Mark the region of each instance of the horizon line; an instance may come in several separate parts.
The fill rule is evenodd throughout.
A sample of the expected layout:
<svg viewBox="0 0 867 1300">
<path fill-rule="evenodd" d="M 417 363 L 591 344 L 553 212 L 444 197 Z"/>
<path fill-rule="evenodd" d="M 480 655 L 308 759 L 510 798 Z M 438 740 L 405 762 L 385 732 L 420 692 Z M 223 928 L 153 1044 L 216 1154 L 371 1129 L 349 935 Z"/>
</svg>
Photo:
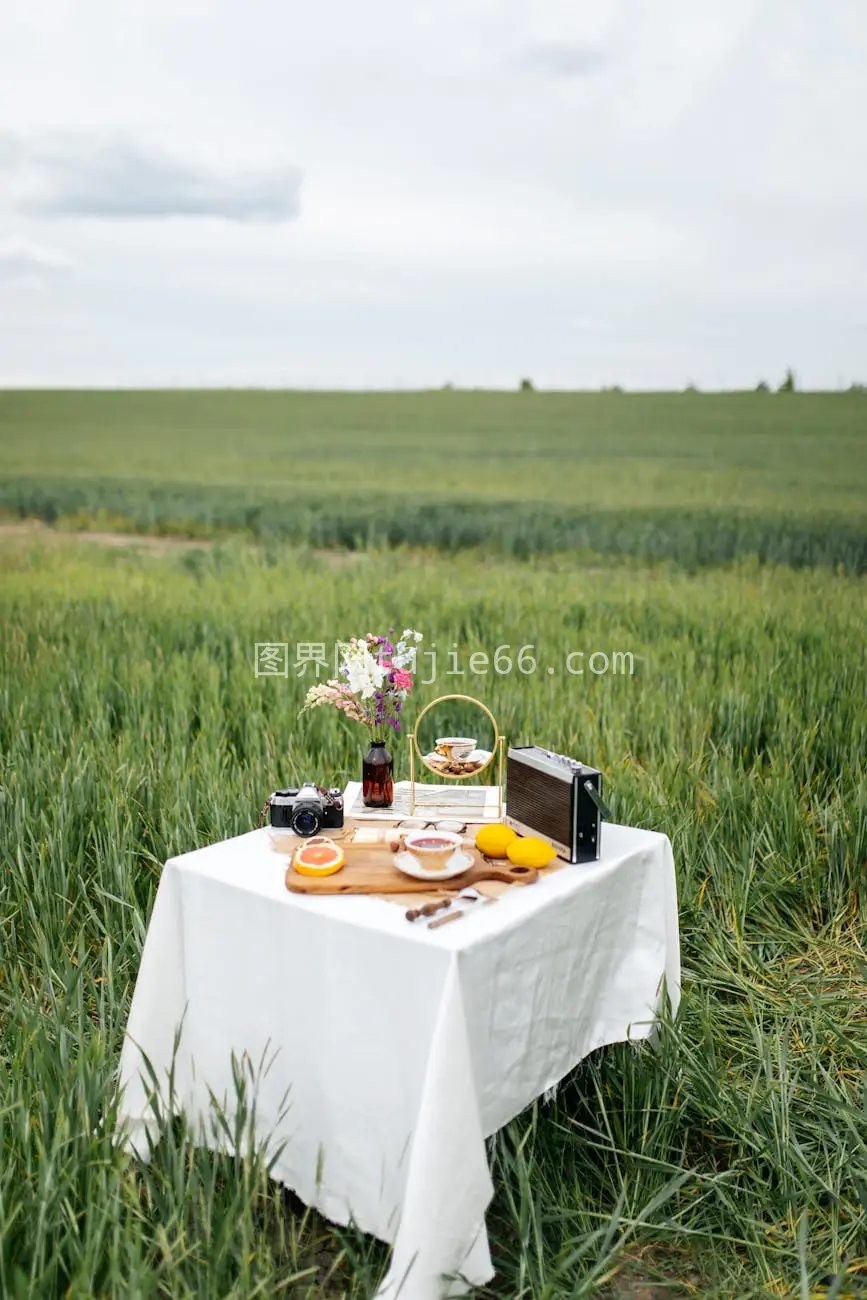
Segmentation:
<svg viewBox="0 0 867 1300">
<path fill-rule="evenodd" d="M 202 393 L 260 393 L 362 396 L 402 396 L 444 394 L 512 395 L 526 398 L 534 396 L 716 396 L 739 395 L 836 395 L 867 392 L 867 384 L 857 381 L 838 387 L 799 387 L 781 392 L 778 384 L 768 384 L 766 388 L 741 386 L 706 388 L 690 383 L 680 387 L 629 387 L 619 384 L 577 388 L 533 385 L 528 389 L 479 385 L 465 387 L 455 384 L 410 387 L 310 386 L 276 384 L 180 383 L 113 383 L 33 384 L 7 383 L 0 380 L 0 393 Z"/>
</svg>

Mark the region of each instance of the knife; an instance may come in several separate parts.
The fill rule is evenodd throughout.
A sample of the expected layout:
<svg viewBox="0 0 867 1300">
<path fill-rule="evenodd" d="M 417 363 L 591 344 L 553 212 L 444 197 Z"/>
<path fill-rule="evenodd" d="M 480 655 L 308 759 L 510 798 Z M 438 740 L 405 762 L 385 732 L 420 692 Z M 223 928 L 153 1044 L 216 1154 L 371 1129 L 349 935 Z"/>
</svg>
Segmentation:
<svg viewBox="0 0 867 1300">
<path fill-rule="evenodd" d="M 478 904 L 487 904 L 498 901 L 494 898 L 483 895 L 472 889 L 467 889 L 457 895 L 455 901 L 466 905 L 444 916 L 438 917 L 427 922 L 426 929 L 432 930 L 458 919 L 475 909 Z"/>
</svg>

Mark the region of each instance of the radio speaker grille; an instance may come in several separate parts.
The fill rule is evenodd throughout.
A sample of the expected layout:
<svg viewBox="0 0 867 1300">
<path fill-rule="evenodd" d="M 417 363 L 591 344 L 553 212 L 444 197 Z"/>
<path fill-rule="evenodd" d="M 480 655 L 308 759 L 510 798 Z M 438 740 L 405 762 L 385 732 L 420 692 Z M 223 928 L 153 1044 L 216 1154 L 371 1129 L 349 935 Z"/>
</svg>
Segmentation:
<svg viewBox="0 0 867 1300">
<path fill-rule="evenodd" d="M 572 826 L 571 817 L 572 783 L 558 780 L 510 757 L 507 761 L 506 786 L 506 807 L 508 816 L 566 845 L 571 845 Z"/>
</svg>

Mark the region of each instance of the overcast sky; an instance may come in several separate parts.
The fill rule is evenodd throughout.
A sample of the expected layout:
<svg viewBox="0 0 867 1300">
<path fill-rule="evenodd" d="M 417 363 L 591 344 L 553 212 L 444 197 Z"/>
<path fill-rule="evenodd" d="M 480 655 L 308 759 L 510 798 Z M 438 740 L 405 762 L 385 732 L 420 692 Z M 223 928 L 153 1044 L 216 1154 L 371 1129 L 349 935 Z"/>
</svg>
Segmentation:
<svg viewBox="0 0 867 1300">
<path fill-rule="evenodd" d="M 333 0 L 328 4 L 279 0 L 44 0 L 0 5 L 0 384 L 259 384 L 322 387 L 513 386 L 526 374 L 540 386 L 731 387 L 778 379 L 790 363 L 806 387 L 832 387 L 867 377 L 867 9 L 864 0 L 440 0 Z"/>
</svg>

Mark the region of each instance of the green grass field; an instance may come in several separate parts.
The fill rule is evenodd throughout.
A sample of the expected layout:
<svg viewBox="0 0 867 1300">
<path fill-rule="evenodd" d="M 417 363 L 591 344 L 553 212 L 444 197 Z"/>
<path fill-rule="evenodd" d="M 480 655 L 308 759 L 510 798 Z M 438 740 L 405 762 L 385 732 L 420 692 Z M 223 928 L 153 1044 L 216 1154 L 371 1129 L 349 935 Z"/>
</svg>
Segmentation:
<svg viewBox="0 0 867 1300">
<path fill-rule="evenodd" d="M 653 1048 L 612 1047 L 583 1062 L 551 1104 L 532 1106 L 490 1145 L 496 1196 L 487 1218 L 497 1279 L 477 1299 L 847 1297 L 867 1294 L 867 684 L 864 485 L 866 404 L 861 396 L 665 397 L 445 394 L 355 397 L 266 394 L 5 394 L 0 394 L 0 479 L 10 513 L 217 537 L 213 548 L 148 554 L 90 544 L 59 529 L 0 533 L 0 1297 L 370 1298 L 387 1255 L 371 1238 L 331 1227 L 267 1181 L 261 1161 L 236 1162 L 193 1149 L 183 1123 L 167 1124 L 152 1164 L 142 1168 L 114 1149 L 113 1076 L 161 865 L 168 856 L 250 828 L 274 783 L 307 777 L 342 782 L 358 774 L 360 737 L 322 711 L 298 719 L 304 681 L 254 678 L 254 642 L 331 641 L 354 630 L 408 623 L 462 655 L 527 644 L 555 674 L 466 676 L 460 686 L 486 699 L 510 737 L 571 752 L 601 766 L 615 819 L 668 833 L 677 861 L 684 971 L 683 1008 Z M 438 505 L 441 531 L 385 550 L 360 528 L 350 556 L 321 549 L 341 534 L 231 524 L 238 496 L 288 511 L 298 477 L 362 511 L 369 490 L 415 518 L 423 501 Z M 571 677 L 558 669 L 569 651 L 632 651 L 635 675 Z M 454 534 L 455 522 L 485 502 L 518 508 L 523 533 Z M 617 520 L 631 540 L 672 510 L 680 521 L 677 545 L 615 546 Z M 702 550 L 702 529 L 734 518 L 750 545 Z M 48 476 L 55 510 L 19 509 L 14 494 Z M 568 545 L 581 510 L 596 504 L 610 529 Z M 531 534 L 532 506 L 563 507 L 564 532 Z M 118 505 L 151 501 L 152 517 L 99 505 L 102 490 Z M 454 677 L 421 689 L 418 704 L 454 688 Z M 774 536 L 792 564 L 762 549 Z"/>
<path fill-rule="evenodd" d="M 405 544 L 451 550 L 471 545 L 518 556 L 575 549 L 701 565 L 747 556 L 800 566 L 840 564 L 853 573 L 867 570 L 867 395 L 436 393 L 385 394 L 223 393 L 6 393 L 0 393 L 0 509 L 75 526 L 101 526 L 191 536 L 234 530 L 261 539 L 360 548 L 378 544 Z"/>
<path fill-rule="evenodd" d="M 377 492 L 487 499 L 544 501 L 623 508 L 719 506 L 864 518 L 863 484 L 867 476 L 867 394 L 774 395 L 481 393 L 447 392 L 392 394 L 179 391 L 143 393 L 0 392 L 3 476 L 44 476 L 282 489 L 289 497 L 300 483 L 344 493 Z"/>
</svg>

